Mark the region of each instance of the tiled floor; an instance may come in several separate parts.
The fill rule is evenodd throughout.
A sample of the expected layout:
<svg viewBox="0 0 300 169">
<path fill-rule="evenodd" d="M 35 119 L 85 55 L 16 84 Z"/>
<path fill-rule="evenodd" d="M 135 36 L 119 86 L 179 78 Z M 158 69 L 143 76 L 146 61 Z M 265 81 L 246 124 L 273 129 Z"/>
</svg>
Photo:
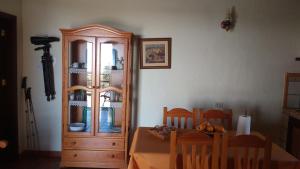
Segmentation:
<svg viewBox="0 0 300 169">
<path fill-rule="evenodd" d="M 59 169 L 59 163 L 60 159 L 58 158 L 54 158 L 36 157 L 23 157 L 18 160 L 10 162 L 5 162 L 8 164 L 2 164 L 0 167 L 2 169 Z"/>
<path fill-rule="evenodd" d="M 39 157 L 33 156 L 35 157 L 26 156 L 28 157 L 23 157 L 16 161 L 11 162 L 7 162 L 7 164 L 1 164 L 0 162 L 0 169 L 60 169 L 59 165 L 60 161 L 60 158 L 53 158 Z M 66 168 L 69 169 L 76 169 L 74 168 Z M 75 168 L 78 169 L 80 168 Z"/>
</svg>

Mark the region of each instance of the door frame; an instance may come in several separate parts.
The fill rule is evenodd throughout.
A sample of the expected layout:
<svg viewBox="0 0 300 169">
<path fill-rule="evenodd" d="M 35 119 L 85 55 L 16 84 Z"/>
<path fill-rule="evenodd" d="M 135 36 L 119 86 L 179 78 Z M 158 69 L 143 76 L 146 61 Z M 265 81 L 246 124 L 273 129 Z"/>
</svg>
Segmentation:
<svg viewBox="0 0 300 169">
<path fill-rule="evenodd" d="M 12 158 L 16 158 L 18 156 L 19 150 L 19 144 L 18 123 L 18 68 L 17 47 L 17 16 L 6 13 L 0 11 L 0 20 L 4 20 L 9 23 L 8 24 L 10 28 L 11 36 L 9 36 L 9 44 L 10 42 L 9 52 L 10 58 L 8 63 L 10 68 L 9 72 L 10 76 L 9 81 L 12 81 L 8 84 L 12 85 L 10 87 L 11 94 L 10 96 L 12 101 L 15 106 L 11 107 L 10 110 L 12 111 L 11 113 L 13 117 L 13 126 L 15 127 L 13 130 L 13 134 L 15 138 L 12 141 L 14 146 L 12 147 L 10 151 L 11 154 L 10 154 Z"/>
</svg>

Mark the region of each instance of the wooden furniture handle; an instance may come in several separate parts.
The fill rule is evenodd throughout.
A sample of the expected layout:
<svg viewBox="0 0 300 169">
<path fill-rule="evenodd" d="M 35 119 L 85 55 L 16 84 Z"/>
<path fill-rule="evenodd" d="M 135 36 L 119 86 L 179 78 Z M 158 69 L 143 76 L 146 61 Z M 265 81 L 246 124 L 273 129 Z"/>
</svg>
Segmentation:
<svg viewBox="0 0 300 169">
<path fill-rule="evenodd" d="M 113 153 L 111 157 L 114 158 L 115 158 L 115 155 Z"/>
<path fill-rule="evenodd" d="M 75 145 L 76 143 L 76 141 L 74 141 L 70 144 Z"/>
<path fill-rule="evenodd" d="M 73 157 L 77 157 L 77 154 L 74 154 Z"/>
<path fill-rule="evenodd" d="M 115 146 L 117 144 L 114 142 L 113 141 L 112 146 Z"/>
<path fill-rule="evenodd" d="M 0 149 L 3 149 L 7 147 L 8 143 L 6 140 L 0 140 Z"/>
</svg>

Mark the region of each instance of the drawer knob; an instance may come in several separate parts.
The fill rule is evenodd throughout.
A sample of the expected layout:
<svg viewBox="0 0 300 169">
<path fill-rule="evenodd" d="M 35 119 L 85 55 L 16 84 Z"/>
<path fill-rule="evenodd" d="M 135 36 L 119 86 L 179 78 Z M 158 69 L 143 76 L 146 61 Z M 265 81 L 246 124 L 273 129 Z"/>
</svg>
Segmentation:
<svg viewBox="0 0 300 169">
<path fill-rule="evenodd" d="M 117 144 L 114 142 L 113 141 L 112 146 L 115 146 Z"/>
<path fill-rule="evenodd" d="M 76 143 L 76 141 L 74 141 L 70 144 L 75 145 Z"/>
<path fill-rule="evenodd" d="M 77 157 L 77 154 L 74 154 L 73 157 Z"/>
<path fill-rule="evenodd" d="M 113 153 L 111 157 L 114 158 L 115 158 L 115 155 Z"/>
</svg>

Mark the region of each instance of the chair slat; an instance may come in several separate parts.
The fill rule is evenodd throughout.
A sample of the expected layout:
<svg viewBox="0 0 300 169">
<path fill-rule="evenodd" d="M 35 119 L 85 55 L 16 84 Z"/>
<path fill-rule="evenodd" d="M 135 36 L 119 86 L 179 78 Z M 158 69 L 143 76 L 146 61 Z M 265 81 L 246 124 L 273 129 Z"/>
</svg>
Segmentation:
<svg viewBox="0 0 300 169">
<path fill-rule="evenodd" d="M 188 126 L 188 117 L 189 116 L 185 115 L 185 128 L 189 127 Z"/>
<path fill-rule="evenodd" d="M 223 134 L 222 147 L 222 152 L 221 157 L 227 157 L 228 147 L 228 136 L 226 133 L 224 136 Z M 221 169 L 227 169 L 227 158 L 221 158 Z"/>
<path fill-rule="evenodd" d="M 219 152 L 220 148 L 219 146 L 221 141 L 220 138 L 221 140 L 220 134 L 215 133 L 213 137 L 214 137 L 212 149 L 212 154 L 214 154 L 214 156 L 212 156 L 212 169 L 219 169 Z"/>
<path fill-rule="evenodd" d="M 192 168 L 195 169 L 196 167 L 196 148 L 197 148 L 195 144 L 193 144 L 192 147 Z"/>
<path fill-rule="evenodd" d="M 259 148 L 255 148 L 254 150 L 254 154 L 252 166 L 252 169 L 258 169 L 258 161 L 259 159 L 258 158 Z"/>
<path fill-rule="evenodd" d="M 200 156 L 196 156 L 196 169 L 203 169 L 201 166 L 201 160 Z"/>
<path fill-rule="evenodd" d="M 175 108 L 168 111 L 167 107 L 164 107 L 163 112 L 164 110 L 163 124 L 166 125 L 167 125 L 167 118 L 170 117 L 171 119 L 171 125 L 174 126 L 175 126 L 174 118 L 178 118 L 178 128 L 182 128 L 182 124 L 181 119 L 184 118 L 184 123 L 183 128 L 187 128 L 188 119 L 191 118 L 192 120 L 192 127 L 195 128 L 196 124 L 196 114 L 198 110 L 194 108 L 192 112 L 182 108 Z"/>
<path fill-rule="evenodd" d="M 187 162 L 188 158 L 187 160 L 188 151 L 187 153 L 188 149 L 188 148 L 186 144 L 182 144 L 182 148 L 183 160 L 183 169 L 187 169 Z"/>
<path fill-rule="evenodd" d="M 177 135 L 176 131 L 172 131 L 171 133 L 170 140 L 170 154 L 169 163 L 170 169 L 175 169 L 175 168 L 176 162 L 175 164 L 176 158 L 176 153 L 177 141 L 176 139 Z"/>
<path fill-rule="evenodd" d="M 243 163 L 243 169 L 249 169 L 251 168 L 248 168 L 249 160 L 249 148 L 245 148 L 244 150 Z"/>
<path fill-rule="evenodd" d="M 175 126 L 174 117 L 175 116 L 171 116 L 171 126 Z"/>
<path fill-rule="evenodd" d="M 182 128 L 181 123 L 182 116 L 178 116 L 178 128 Z"/>
<path fill-rule="evenodd" d="M 192 161 L 191 156 L 192 155 L 188 154 L 186 160 L 187 158 L 187 169 L 196 169 L 192 167 Z"/>
<path fill-rule="evenodd" d="M 234 156 L 234 168 L 237 169 L 241 169 L 240 156 L 239 155 L 238 148 L 234 148 L 233 150 Z"/>
</svg>

